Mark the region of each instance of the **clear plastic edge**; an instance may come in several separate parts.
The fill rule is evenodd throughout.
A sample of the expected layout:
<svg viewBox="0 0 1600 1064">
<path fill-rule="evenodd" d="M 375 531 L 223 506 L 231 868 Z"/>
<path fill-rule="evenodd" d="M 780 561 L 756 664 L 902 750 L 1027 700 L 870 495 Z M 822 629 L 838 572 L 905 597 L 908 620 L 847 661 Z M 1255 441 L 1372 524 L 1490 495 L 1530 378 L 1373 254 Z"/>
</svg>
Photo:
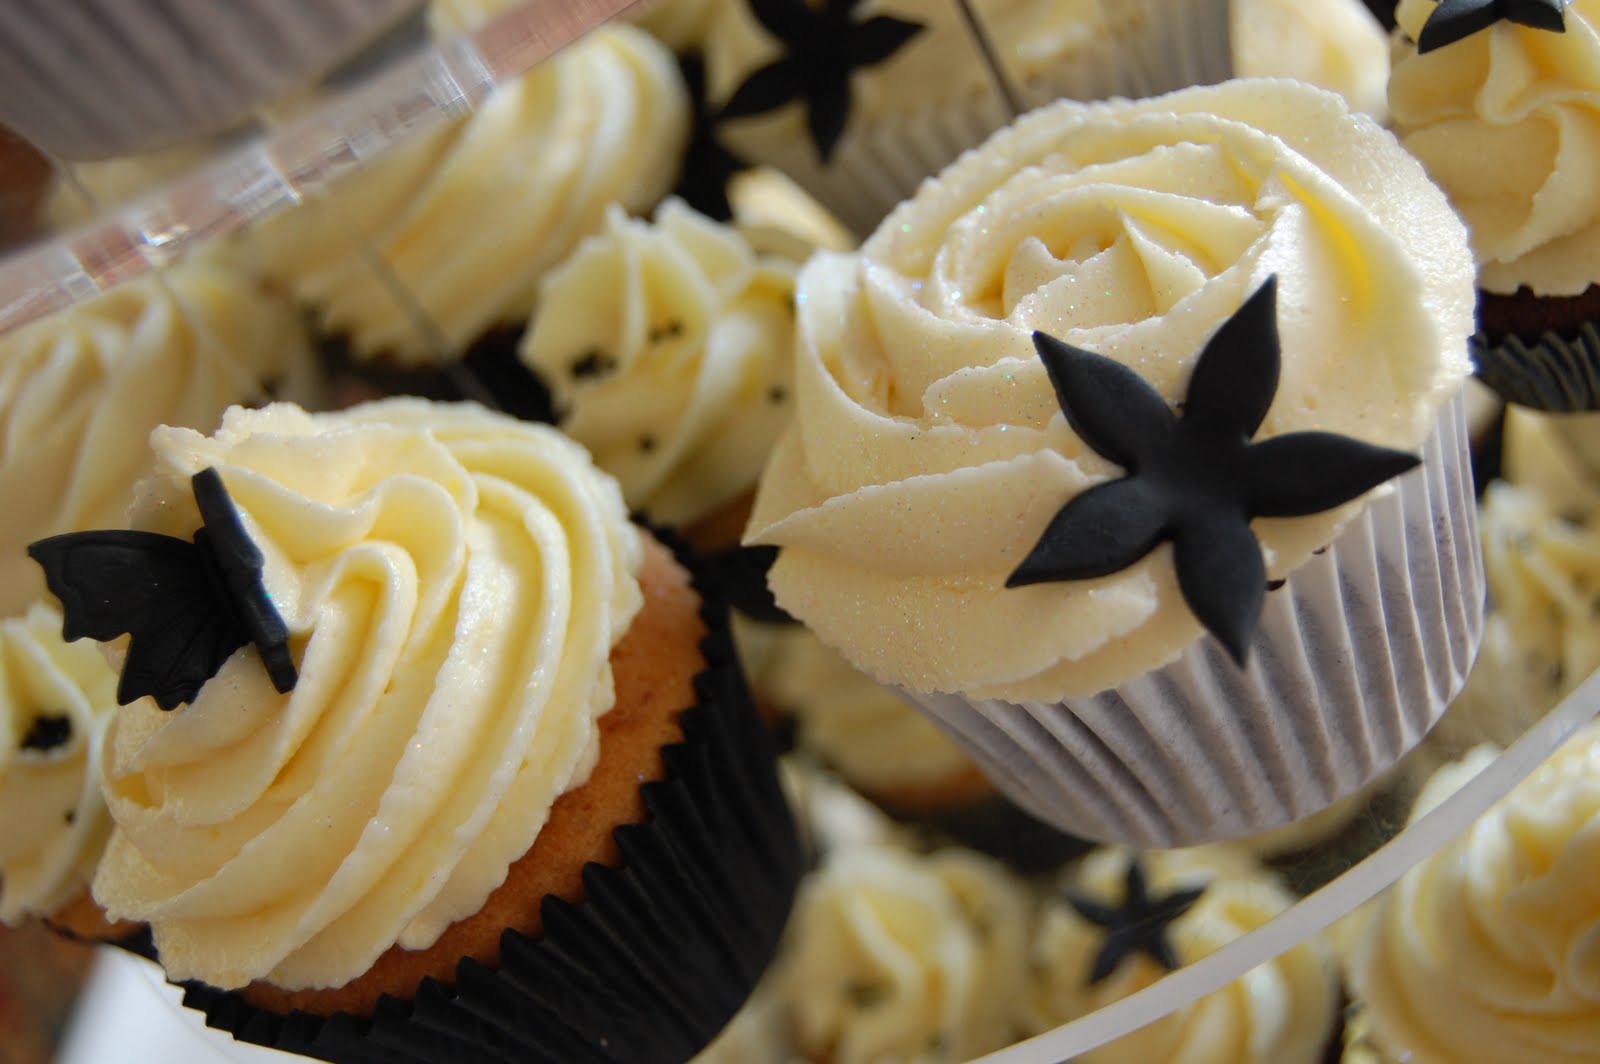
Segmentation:
<svg viewBox="0 0 1600 1064">
<path fill-rule="evenodd" d="M 1600 670 L 1596 672 L 1451 797 L 1407 827 L 1363 861 L 1256 930 L 1130 996 L 1062 1026 L 978 1059 L 978 1064 L 1055 1064 L 1114 1041 L 1218 990 L 1256 966 L 1269 961 L 1327 928 L 1399 880 L 1405 873 L 1464 832 L 1498 800 L 1529 775 L 1600 710 Z"/>
<path fill-rule="evenodd" d="M 476 109 L 496 85 L 526 72 L 590 30 L 630 8 L 636 0 L 529 0 L 454 40 L 427 47 L 366 80 L 334 94 L 326 105 L 305 117 L 271 130 L 156 192 L 76 229 L 28 246 L 0 260 L 0 335 L 153 271 L 255 221 L 321 193 L 387 150 L 449 119 Z"/>
</svg>

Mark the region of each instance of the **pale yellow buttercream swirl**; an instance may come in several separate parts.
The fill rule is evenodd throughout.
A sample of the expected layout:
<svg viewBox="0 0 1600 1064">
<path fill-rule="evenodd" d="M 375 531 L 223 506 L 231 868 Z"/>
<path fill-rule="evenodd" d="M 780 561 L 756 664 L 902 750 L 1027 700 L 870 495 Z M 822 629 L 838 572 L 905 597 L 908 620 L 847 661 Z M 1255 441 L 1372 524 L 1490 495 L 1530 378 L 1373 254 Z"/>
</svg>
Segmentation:
<svg viewBox="0 0 1600 1064">
<path fill-rule="evenodd" d="M 1424 1064 L 1572 1064 L 1600 1059 L 1600 892 L 1595 873 L 1600 866 L 1600 726 L 1589 724 L 1464 833 L 1408 873 L 1356 918 L 1346 963 L 1352 994 L 1365 1005 L 1371 1040 L 1385 1060 Z M 1493 748 L 1483 748 L 1437 773 L 1420 796 L 1414 817 L 1439 804 L 1494 759 Z"/>
<path fill-rule="evenodd" d="M 1338 991 L 1333 955 L 1319 937 L 1311 937 L 1203 998 L 1165 1015 L 1137 1031 L 1076 1058 L 1084 1064 L 1313 1064 L 1321 1060 L 1336 1018 Z M 1240 852 L 1214 846 L 1188 850 L 1152 851 L 1140 855 L 1152 898 L 1203 885 L 1204 892 L 1188 911 L 1170 924 L 1165 935 L 1181 966 L 1191 964 L 1265 924 L 1294 902 L 1272 875 Z M 1164 976 L 1166 970 L 1141 951 L 1130 954 L 1103 981 L 1090 986 L 1087 979 L 1106 940 L 1106 930 L 1080 916 L 1064 899 L 1047 904 L 1032 935 L 1031 958 L 1034 977 L 1023 1005 L 1030 1029 L 1039 1033 L 1135 994 Z M 1086 858 L 1064 881 L 1069 892 L 1112 906 L 1122 903 L 1129 851 L 1102 849 Z"/>
<path fill-rule="evenodd" d="M 1360 0 L 1232 0 L 1230 34 L 1236 76 L 1296 78 L 1343 95 L 1352 109 L 1382 119 L 1387 112 L 1386 91 L 1389 72 L 1389 45 L 1385 32 Z"/>
<path fill-rule="evenodd" d="M 540 305 L 518 354 L 549 386 L 563 430 L 591 450 L 598 464 L 619 479 L 629 505 L 666 524 L 688 524 L 751 492 L 772 445 L 791 412 L 794 263 L 756 255 L 736 230 L 706 218 L 676 199 L 667 200 L 652 223 L 630 219 L 618 205 L 609 209 L 603 232 L 582 243 L 572 257 L 547 276 L 541 288 Z"/>
<path fill-rule="evenodd" d="M 556 797 L 586 779 L 599 749 L 595 720 L 613 705 L 609 654 L 642 602 L 635 574 L 642 550 L 618 490 L 578 446 L 547 427 L 522 423 L 473 406 L 390 400 L 334 414 L 309 415 L 289 405 L 230 411 L 216 437 L 163 428 L 151 437 L 158 467 L 133 510 L 134 527 L 188 537 L 198 522 L 189 476 L 206 466 L 218 469 L 264 562 L 264 586 L 287 624 L 300 681 L 289 695 L 274 692 L 253 647 L 238 651 L 187 707 L 165 714 L 143 699 L 119 713 L 107 737 L 106 793 L 117 826 L 93 887 L 107 912 L 150 922 L 167 974 L 232 987 L 260 977 L 289 988 L 339 985 L 364 971 L 388 947 L 425 948 L 452 922 L 476 911 L 538 834 Z"/>
<path fill-rule="evenodd" d="M 262 400 L 270 389 L 302 397 L 311 388 L 312 356 L 300 321 L 287 302 L 270 297 L 242 275 L 213 265 L 190 262 L 123 285 L 106 294 L 0 338 L 0 498 L 5 498 L 6 518 L 0 525 L 0 615 L 16 615 L 45 594 L 42 573 L 25 552 L 26 544 L 53 534 L 121 525 L 131 486 L 145 467 L 147 434 L 162 423 L 212 430 L 228 405 Z"/>
<path fill-rule="evenodd" d="M 1592 178 L 1600 168 L 1600 0 L 1568 0 L 1563 11 L 1565 33 L 1545 31 L 1503 19 L 1459 41 L 1420 55 L 1412 44 L 1437 5 L 1431 0 L 1401 0 L 1396 15 L 1403 38 L 1396 45 L 1389 88 L 1390 120 L 1408 150 L 1418 157 L 1467 223 L 1480 267 L 1480 285 L 1491 292 L 1510 293 L 1525 284 L 1540 296 L 1575 295 L 1600 278 L 1600 186 Z"/>
<path fill-rule="evenodd" d="M 671 185 L 688 135 L 688 100 L 672 53 L 642 31 L 619 25 L 598 30 L 529 73 L 500 87 L 474 114 L 409 143 L 342 183 L 331 196 L 264 224 L 257 240 L 263 270 L 317 310 L 326 331 L 348 335 L 357 357 L 383 356 L 405 365 L 453 359 L 479 334 L 529 314 L 542 273 L 566 257 L 583 237 L 600 229 L 608 203 L 618 202 L 631 211 L 649 210 Z"/>
<path fill-rule="evenodd" d="M 874 1064 L 889 1060 L 910 1064 L 963 1061 L 1009 1044 L 1014 1036 L 1011 1011 L 1024 983 L 1024 958 L 1028 908 L 1024 890 L 997 864 L 970 852 L 951 850 L 924 857 L 891 847 L 857 846 L 834 850 L 801 886 L 777 974 L 778 988 L 789 1008 L 796 1047 L 806 1058 L 840 1064 Z"/>
<path fill-rule="evenodd" d="M 1472 266 L 1463 231 L 1440 194 L 1390 136 L 1330 94 L 1295 82 L 1241 81 L 1140 101 L 1085 105 L 1064 101 L 1032 113 L 950 167 L 889 216 L 856 256 L 817 254 L 802 271 L 798 289 L 797 415 L 766 469 L 746 539 L 783 547 L 769 580 L 781 604 L 873 676 L 911 689 L 1044 702 L 1095 692 L 1173 660 L 1202 630 L 1179 596 L 1168 546 L 1104 579 L 1006 589 L 1005 582 L 1067 499 L 1122 472 L 1070 431 L 1030 337 L 1035 328 L 1128 364 L 1172 402 L 1182 400 L 1189 370 L 1208 337 L 1268 276 L 1276 275 L 1283 367 L 1277 393 L 1257 438 L 1314 428 L 1415 452 L 1466 375 L 1473 306 Z M 1360 502 L 1304 518 L 1254 521 L 1272 576 L 1283 576 L 1328 542 Z"/>
<path fill-rule="evenodd" d="M 93 642 L 66 643 L 62 638 L 62 616 L 53 603 L 35 603 L 24 615 L 0 621 L 0 922 L 13 925 L 28 916 L 48 917 L 87 889 L 111 828 L 100 790 L 98 763 L 104 730 L 116 706 L 117 677 Z M 59 742 L 39 741 L 54 731 Z"/>
</svg>

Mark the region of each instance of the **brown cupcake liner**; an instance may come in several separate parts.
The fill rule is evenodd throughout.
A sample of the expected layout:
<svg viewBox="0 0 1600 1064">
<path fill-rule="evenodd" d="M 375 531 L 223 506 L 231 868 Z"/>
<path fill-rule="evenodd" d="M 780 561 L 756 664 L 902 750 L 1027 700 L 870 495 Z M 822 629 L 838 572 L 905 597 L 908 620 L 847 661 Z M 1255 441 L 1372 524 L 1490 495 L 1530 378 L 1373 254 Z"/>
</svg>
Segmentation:
<svg viewBox="0 0 1600 1064">
<path fill-rule="evenodd" d="M 1593 322 L 1584 321 L 1570 338 L 1549 330 L 1533 341 L 1512 334 L 1496 338 L 1481 331 L 1470 339 L 1469 348 L 1477 377 L 1507 402 L 1545 412 L 1566 413 L 1600 410 L 1600 332 Z"/>
<path fill-rule="evenodd" d="M 342 1013 L 326 1018 L 297 1013 L 283 1016 L 250 1006 L 240 995 L 198 983 L 185 983 L 185 1005 L 203 1012 L 207 1023 L 244 1041 L 341 1064 L 430 1064 L 626 1062 L 632 1064 L 685 1061 L 710 1042 L 742 1004 L 775 953 L 804 864 L 796 827 L 779 784 L 772 744 L 754 709 L 729 636 L 726 605 L 698 558 L 672 533 L 651 529 L 690 571 L 702 599 L 706 669 L 695 678 L 697 702 L 678 717 L 685 739 L 662 750 L 668 776 L 640 787 L 649 819 L 616 828 L 621 866 L 587 865 L 583 873 L 585 899 L 574 904 L 549 895 L 542 901 L 543 934 L 537 938 L 506 929 L 497 968 L 466 959 L 459 964 L 454 988 L 425 979 L 412 1003 L 384 997 L 370 1019 Z"/>
</svg>

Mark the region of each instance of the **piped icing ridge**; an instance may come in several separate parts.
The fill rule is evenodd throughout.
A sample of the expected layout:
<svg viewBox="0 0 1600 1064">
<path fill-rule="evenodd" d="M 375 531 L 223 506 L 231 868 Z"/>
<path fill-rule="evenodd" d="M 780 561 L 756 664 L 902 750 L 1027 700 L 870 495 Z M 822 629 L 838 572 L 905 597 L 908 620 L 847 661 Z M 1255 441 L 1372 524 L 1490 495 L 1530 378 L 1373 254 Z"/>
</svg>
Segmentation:
<svg viewBox="0 0 1600 1064">
<path fill-rule="evenodd" d="M 1421 1064 L 1484 1064 L 1513 1060 L 1527 1064 L 1575 1064 L 1600 1056 L 1600 911 L 1595 888 L 1595 869 L 1600 863 L 1600 729 L 1590 723 L 1465 832 L 1406 875 L 1357 916 L 1345 965 L 1353 996 L 1364 1003 L 1372 1043 L 1386 1058 Z M 1436 773 L 1418 799 L 1413 819 L 1439 804 L 1493 760 L 1494 750 L 1486 746 Z"/>
<path fill-rule="evenodd" d="M 1091 450 L 1066 424 L 1032 342 L 1034 329 L 1122 362 L 1175 403 L 1208 336 L 1274 273 L 1279 277 L 1277 324 L 1283 347 L 1282 378 L 1256 439 L 1302 430 L 1330 431 L 1389 448 L 1415 451 L 1468 371 L 1464 344 L 1472 323 L 1472 266 L 1463 231 L 1440 194 L 1392 138 L 1331 95 L 1293 82 L 1242 81 L 1141 101 L 1083 105 L 1065 101 L 1033 113 L 962 158 L 893 213 L 856 255 L 817 255 L 800 274 L 796 414 L 766 470 L 746 541 L 782 547 L 770 579 L 780 604 L 878 679 L 919 691 L 958 691 L 971 697 L 1050 701 L 1100 690 L 1173 660 L 1200 632 L 1179 600 L 1168 547 L 1100 579 L 1008 589 L 1002 586 L 1064 502 L 1123 471 Z M 1308 517 L 1253 521 L 1271 579 L 1284 576 L 1330 540 L 1360 502 Z"/>
<path fill-rule="evenodd" d="M 1084 1064 L 1145 1064 L 1152 1061 L 1183 1061 L 1187 1064 L 1314 1064 L 1321 1059 L 1335 1019 L 1338 985 L 1331 956 L 1320 939 L 1311 937 L 1221 989 L 1081 1058 Z M 1243 854 L 1218 846 L 1154 852 L 1139 855 L 1153 895 L 1203 888 L 1196 902 L 1167 927 L 1166 937 L 1179 965 L 1191 964 L 1270 921 L 1294 901 L 1273 876 Z M 1166 975 L 1165 969 L 1143 953 L 1127 957 L 1099 983 L 1088 979 L 1107 932 L 1086 919 L 1063 898 L 1046 904 L 1035 926 L 1029 957 L 1034 975 L 1023 1003 L 1028 1029 L 1037 1034 L 1136 993 Z M 1121 902 L 1130 851 L 1110 847 L 1094 852 L 1072 872 L 1065 885 L 1072 894 L 1113 906 Z"/>
<path fill-rule="evenodd" d="M 131 516 L 134 527 L 182 537 L 199 523 L 188 478 L 205 466 L 218 469 L 264 562 L 262 582 L 288 627 L 301 678 L 291 694 L 277 694 L 248 646 L 237 653 L 182 711 L 164 715 L 145 699 L 126 707 L 108 732 L 104 787 L 117 825 L 93 889 L 108 913 L 148 921 L 169 976 L 232 987 L 261 977 L 287 989 L 339 985 L 364 971 L 388 947 L 425 948 L 452 922 L 474 912 L 534 840 L 556 797 L 586 779 L 599 749 L 595 722 L 613 703 L 608 655 L 639 608 L 640 545 L 616 486 L 578 446 L 547 427 L 520 423 L 469 404 L 439 405 L 401 398 L 316 416 L 287 405 L 229 412 L 215 437 L 166 428 L 152 435 L 157 474 L 142 484 Z"/>
<path fill-rule="evenodd" d="M 615 204 L 608 210 L 604 230 L 584 242 L 541 286 L 540 307 L 518 354 L 549 385 L 562 429 L 589 449 L 600 466 L 618 478 L 629 505 L 668 525 L 692 522 L 751 492 L 772 444 L 791 412 L 794 263 L 756 254 L 740 234 L 671 199 L 662 204 L 653 223 L 631 219 Z"/>
<path fill-rule="evenodd" d="M 14 925 L 28 916 L 47 918 L 87 889 L 112 826 L 100 790 L 98 763 L 105 728 L 116 707 L 116 676 L 95 644 L 85 641 L 68 644 L 61 639 L 61 614 L 51 603 L 38 602 L 22 615 L 0 620 L 0 811 L 0 923 Z"/>
<path fill-rule="evenodd" d="M 619 25 L 600 29 L 533 71 L 498 88 L 476 113 L 409 144 L 341 184 L 328 202 L 293 212 L 264 226 L 258 240 L 264 270 L 316 309 L 327 332 L 347 335 L 358 358 L 382 356 L 407 366 L 458 358 L 469 342 L 490 328 L 528 315 L 544 272 L 567 256 L 583 237 L 600 229 L 608 203 L 618 202 L 631 211 L 649 210 L 669 188 L 688 135 L 689 108 L 682 79 L 671 53 L 641 30 Z M 377 262 L 351 253 L 362 244 L 375 249 Z"/>
<path fill-rule="evenodd" d="M 1382 27 L 1359 0 L 1326 0 L 1312 5 L 1300 0 L 1237 0 L 1230 6 L 1234 72 L 1241 77 L 1292 77 L 1341 94 L 1353 109 L 1382 120 L 1387 112 L 1386 91 L 1389 69 L 1389 45 Z"/>
<path fill-rule="evenodd" d="M 1479 283 L 1486 291 L 1509 294 L 1524 284 L 1539 296 L 1576 295 L 1600 279 L 1600 260 L 1593 251 L 1600 236 L 1600 187 L 1592 178 L 1600 166 L 1600 0 L 1569 0 L 1564 9 L 1565 32 L 1557 33 L 1504 20 L 1439 49 L 1419 54 L 1413 44 L 1437 6 L 1430 0 L 1402 0 L 1395 13 L 1404 39 L 1396 45 L 1389 88 L 1390 121 L 1404 144 L 1423 164 L 1467 223 L 1479 265 Z"/>
<path fill-rule="evenodd" d="M 0 491 L 7 500 L 7 519 L 0 528 L 0 615 L 18 614 L 45 594 L 44 581 L 23 548 L 33 540 L 68 531 L 120 526 L 133 484 L 143 469 L 147 433 L 162 423 L 211 430 L 228 405 L 262 400 L 270 387 L 287 396 L 303 396 L 312 384 L 311 356 L 301 323 L 288 304 L 265 293 L 243 275 L 212 265 L 189 262 L 123 285 L 91 301 L 0 338 Z"/>
</svg>

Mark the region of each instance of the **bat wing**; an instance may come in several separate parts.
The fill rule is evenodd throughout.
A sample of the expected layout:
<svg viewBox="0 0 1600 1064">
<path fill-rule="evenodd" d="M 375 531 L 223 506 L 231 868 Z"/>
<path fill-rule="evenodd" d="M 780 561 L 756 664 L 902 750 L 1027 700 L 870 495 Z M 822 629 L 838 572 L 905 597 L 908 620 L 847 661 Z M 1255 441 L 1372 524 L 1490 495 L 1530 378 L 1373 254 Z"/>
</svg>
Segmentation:
<svg viewBox="0 0 1600 1064">
<path fill-rule="evenodd" d="M 107 642 L 127 633 L 131 638 L 118 689 L 120 705 L 150 694 L 164 710 L 191 700 L 234 651 L 249 639 L 207 572 L 207 562 L 197 544 L 153 533 L 123 530 L 69 533 L 30 544 L 29 552 L 44 570 L 47 584 L 63 605 L 63 637 L 70 641 L 86 637 Z"/>
</svg>

